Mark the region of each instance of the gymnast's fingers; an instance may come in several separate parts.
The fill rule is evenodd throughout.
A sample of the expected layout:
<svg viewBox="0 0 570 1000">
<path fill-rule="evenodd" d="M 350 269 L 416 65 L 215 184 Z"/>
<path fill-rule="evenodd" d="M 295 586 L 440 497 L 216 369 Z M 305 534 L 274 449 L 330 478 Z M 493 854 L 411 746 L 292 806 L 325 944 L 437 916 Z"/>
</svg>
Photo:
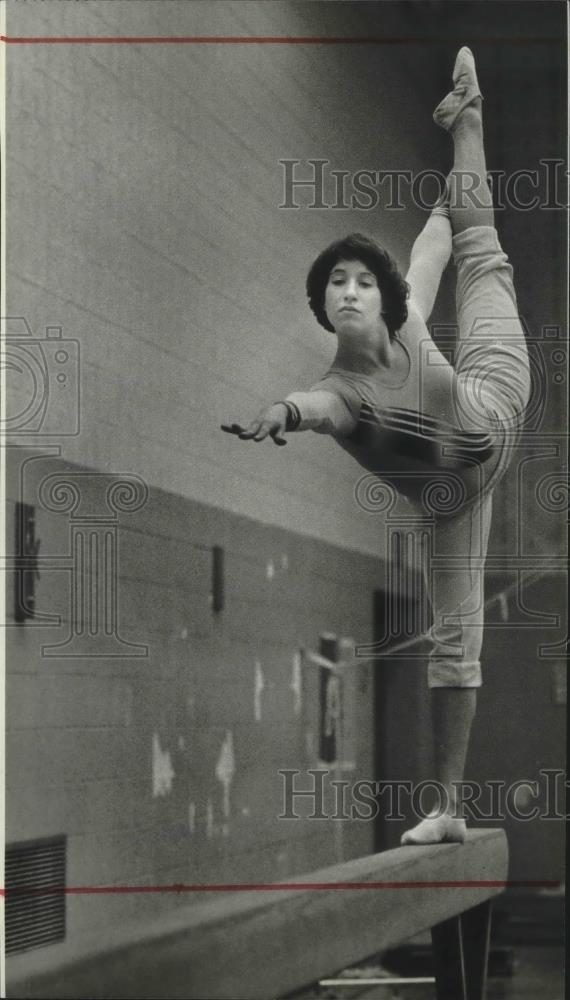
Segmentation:
<svg viewBox="0 0 570 1000">
<path fill-rule="evenodd" d="M 276 444 L 281 445 L 286 444 L 286 442 L 280 433 L 281 429 L 281 423 L 271 420 L 262 420 L 257 430 L 253 434 L 253 440 L 257 442 L 263 440 L 269 436 L 271 436 Z M 240 435 L 242 438 L 244 435 Z"/>
<path fill-rule="evenodd" d="M 270 435 L 276 445 L 282 446 L 287 444 L 286 440 L 280 433 L 281 429 L 281 425 L 274 425 L 270 431 Z"/>
<path fill-rule="evenodd" d="M 265 439 L 272 432 L 273 426 L 272 421 L 264 420 L 259 423 L 257 430 L 253 433 L 253 440 L 257 442 Z"/>
<path fill-rule="evenodd" d="M 264 424 L 259 418 L 250 423 L 246 428 L 242 428 L 239 434 L 240 439 L 245 440 L 251 439 L 260 440 L 263 438 L 258 435 L 263 432 Z M 263 434 L 264 438 L 267 434 L 267 430 Z"/>
<path fill-rule="evenodd" d="M 221 429 L 226 432 L 232 434 L 237 435 L 241 433 L 244 429 L 241 425 L 236 423 L 229 424 L 224 424 L 220 425 Z"/>
</svg>

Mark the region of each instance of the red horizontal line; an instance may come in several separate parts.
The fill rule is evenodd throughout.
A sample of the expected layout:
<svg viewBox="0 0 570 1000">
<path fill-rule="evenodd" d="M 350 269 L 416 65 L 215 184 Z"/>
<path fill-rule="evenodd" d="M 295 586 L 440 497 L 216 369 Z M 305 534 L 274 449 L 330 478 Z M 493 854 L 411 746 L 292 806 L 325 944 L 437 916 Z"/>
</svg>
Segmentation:
<svg viewBox="0 0 570 1000">
<path fill-rule="evenodd" d="M 459 38 L 394 37 L 358 36 L 337 37 L 327 36 L 318 37 L 306 36 L 10 36 L 0 36 L 0 41 L 10 44 L 280 44 L 329 45 L 347 44 L 354 45 L 364 44 L 383 45 L 416 44 L 457 44 L 464 41 L 463 37 Z M 470 39 L 470 43 L 479 45 L 492 43 L 529 44 L 547 44 L 560 43 L 561 39 L 555 36 L 547 36 L 542 38 L 526 37 L 486 37 Z"/>
<path fill-rule="evenodd" d="M 333 890 L 439 888 L 559 888 L 561 883 L 557 881 L 484 880 L 472 881 L 425 881 L 309 883 L 302 882 L 280 883 L 184 884 L 144 886 L 132 886 L 24 887 L 0 890 L 0 894 L 4 896 L 35 894 L 43 896 L 52 894 L 69 895 L 92 894 L 154 893 L 213 892 L 248 891 L 267 891 L 300 890 L 308 891 Z"/>
</svg>

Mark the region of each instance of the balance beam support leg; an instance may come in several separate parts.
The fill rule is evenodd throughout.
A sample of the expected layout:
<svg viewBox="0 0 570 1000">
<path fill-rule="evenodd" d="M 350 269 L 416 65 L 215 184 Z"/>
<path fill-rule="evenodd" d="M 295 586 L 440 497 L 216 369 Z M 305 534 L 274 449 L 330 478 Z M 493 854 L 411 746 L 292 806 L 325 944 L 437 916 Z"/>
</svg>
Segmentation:
<svg viewBox="0 0 570 1000">
<path fill-rule="evenodd" d="M 491 922 L 491 901 L 488 900 L 462 914 L 460 919 L 461 923 L 464 962 L 467 990 L 467 1000 L 484 1000 L 485 996 L 488 960 Z"/>
<path fill-rule="evenodd" d="M 431 931 L 433 950 L 437 1000 L 467 1000 L 466 982 L 463 951 L 461 920 L 461 916 L 456 916 L 433 927 Z"/>
</svg>

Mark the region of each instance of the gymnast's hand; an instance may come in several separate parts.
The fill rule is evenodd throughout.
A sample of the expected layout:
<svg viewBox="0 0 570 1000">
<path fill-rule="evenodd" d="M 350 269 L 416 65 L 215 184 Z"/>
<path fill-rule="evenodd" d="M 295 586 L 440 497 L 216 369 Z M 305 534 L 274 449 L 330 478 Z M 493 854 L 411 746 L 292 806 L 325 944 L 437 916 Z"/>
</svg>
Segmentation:
<svg viewBox="0 0 570 1000">
<path fill-rule="evenodd" d="M 262 410 L 254 420 L 245 428 L 236 422 L 229 425 L 222 424 L 220 428 L 228 433 L 237 435 L 242 440 L 248 440 L 261 441 L 270 436 L 276 445 L 284 445 L 288 442 L 281 436 L 285 430 L 287 415 L 287 409 L 284 403 L 276 403 Z"/>
</svg>

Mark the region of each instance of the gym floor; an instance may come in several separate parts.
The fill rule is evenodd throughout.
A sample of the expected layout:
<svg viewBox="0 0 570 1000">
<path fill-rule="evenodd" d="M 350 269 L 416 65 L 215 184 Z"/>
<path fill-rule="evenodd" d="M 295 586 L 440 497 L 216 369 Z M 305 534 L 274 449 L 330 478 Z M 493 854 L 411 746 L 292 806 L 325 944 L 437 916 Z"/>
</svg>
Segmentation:
<svg viewBox="0 0 570 1000">
<path fill-rule="evenodd" d="M 486 1000 L 536 1000 L 537 996 L 544 1000 L 564 1000 L 564 947 L 560 945 L 525 945 L 513 946 L 513 974 L 490 976 L 488 980 Z M 296 1000 L 312 1000 L 371 1000 L 434 1000 L 435 994 L 434 984 L 403 984 L 396 986 L 392 985 L 320 987 L 309 993 L 297 996 Z M 388 970 L 370 964 L 367 968 L 359 967 L 360 976 L 366 975 L 377 977 L 379 973 L 389 975 Z"/>
<path fill-rule="evenodd" d="M 540 996 L 542 1000 L 564 1000 L 564 953 L 561 947 L 525 946 L 514 948 L 514 969 L 512 975 L 488 978 L 487 1000 L 535 1000 Z M 434 985 L 426 984 L 415 986 L 385 987 L 374 987 L 359 995 L 364 1000 L 418 1000 L 434 1000 Z M 348 1000 L 347 991 L 343 991 L 343 995 Z"/>
<path fill-rule="evenodd" d="M 486 1000 L 562 1000 L 565 996 L 565 950 L 564 946 L 565 904 L 564 890 L 562 885 L 557 891 L 509 891 L 497 900 L 493 912 Z M 294 995 L 290 1000 L 402 1000 L 435 1000 L 434 982 L 414 983 L 413 980 L 433 976 L 430 932 L 424 932 L 391 951 L 380 954 L 344 970 L 334 978 L 361 979 L 363 983 L 356 985 L 318 986 Z M 410 983 L 364 985 L 367 979 L 409 977 Z"/>
</svg>

